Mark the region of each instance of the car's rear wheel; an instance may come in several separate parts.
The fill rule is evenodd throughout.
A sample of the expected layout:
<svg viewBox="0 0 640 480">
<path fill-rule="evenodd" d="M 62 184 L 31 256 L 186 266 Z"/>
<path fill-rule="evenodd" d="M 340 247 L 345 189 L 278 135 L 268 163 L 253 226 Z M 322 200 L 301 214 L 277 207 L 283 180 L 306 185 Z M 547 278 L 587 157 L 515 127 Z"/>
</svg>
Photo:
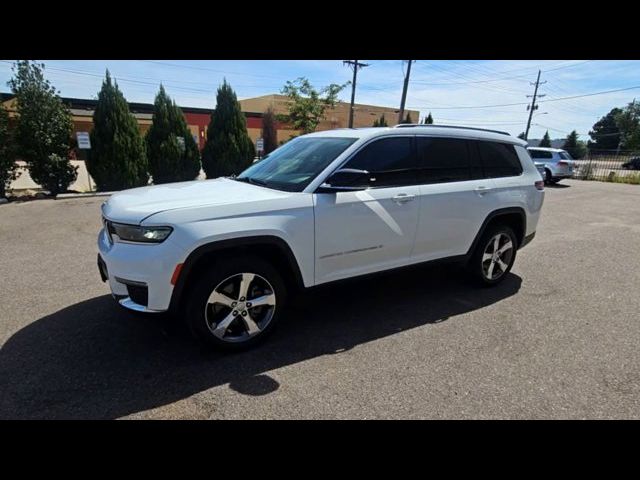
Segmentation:
<svg viewBox="0 0 640 480">
<path fill-rule="evenodd" d="M 280 318 L 286 301 L 286 289 L 281 277 L 273 266 L 259 258 L 247 256 L 230 258 L 214 263 L 209 271 L 196 281 L 196 285 L 188 299 L 185 311 L 187 322 L 193 334 L 208 346 L 225 350 L 238 350 L 248 348 L 263 340 Z"/>
<path fill-rule="evenodd" d="M 495 225 L 488 228 L 482 236 L 470 261 L 468 267 L 472 275 L 481 285 L 490 286 L 501 282 L 506 276 L 511 269 L 515 260 L 517 248 L 517 239 L 512 229 L 505 225 Z"/>
<path fill-rule="evenodd" d="M 551 185 L 556 183 L 560 180 L 557 179 L 554 179 L 551 170 L 547 169 L 545 169 L 545 182 L 547 185 Z"/>
</svg>

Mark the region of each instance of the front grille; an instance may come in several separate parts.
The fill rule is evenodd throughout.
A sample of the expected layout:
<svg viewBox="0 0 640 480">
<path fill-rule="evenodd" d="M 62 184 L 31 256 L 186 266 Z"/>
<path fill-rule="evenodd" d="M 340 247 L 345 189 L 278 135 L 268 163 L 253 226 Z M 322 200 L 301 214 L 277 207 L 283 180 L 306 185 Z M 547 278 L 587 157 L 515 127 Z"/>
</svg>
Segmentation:
<svg viewBox="0 0 640 480">
<path fill-rule="evenodd" d="M 138 304 L 146 307 L 148 304 L 148 288 L 145 284 L 144 286 L 140 285 L 136 285 L 126 284 L 128 294 L 132 301 Z"/>
</svg>

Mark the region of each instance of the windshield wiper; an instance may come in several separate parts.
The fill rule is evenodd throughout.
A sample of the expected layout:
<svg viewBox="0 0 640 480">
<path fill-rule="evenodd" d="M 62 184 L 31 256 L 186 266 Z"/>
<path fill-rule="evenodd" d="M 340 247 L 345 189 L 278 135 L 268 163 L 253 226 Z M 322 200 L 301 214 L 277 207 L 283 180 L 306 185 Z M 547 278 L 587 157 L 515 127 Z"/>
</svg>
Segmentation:
<svg viewBox="0 0 640 480">
<path fill-rule="evenodd" d="M 245 182 L 261 186 L 266 186 L 268 182 L 261 180 L 260 180 L 250 177 L 244 177 L 240 178 L 235 176 L 234 180 L 239 181 Z"/>
</svg>

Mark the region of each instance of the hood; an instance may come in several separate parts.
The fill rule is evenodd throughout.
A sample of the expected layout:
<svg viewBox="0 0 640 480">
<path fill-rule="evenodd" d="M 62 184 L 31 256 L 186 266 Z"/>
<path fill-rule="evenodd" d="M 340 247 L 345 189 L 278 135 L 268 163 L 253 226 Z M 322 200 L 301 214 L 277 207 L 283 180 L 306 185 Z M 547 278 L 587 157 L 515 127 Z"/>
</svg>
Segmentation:
<svg viewBox="0 0 640 480">
<path fill-rule="evenodd" d="M 102 208 L 104 216 L 113 221 L 132 224 L 138 224 L 151 215 L 171 210 L 217 205 L 224 205 L 260 202 L 286 197 L 292 194 L 224 178 L 209 180 L 198 180 L 131 189 L 114 194 L 104 203 Z"/>
</svg>

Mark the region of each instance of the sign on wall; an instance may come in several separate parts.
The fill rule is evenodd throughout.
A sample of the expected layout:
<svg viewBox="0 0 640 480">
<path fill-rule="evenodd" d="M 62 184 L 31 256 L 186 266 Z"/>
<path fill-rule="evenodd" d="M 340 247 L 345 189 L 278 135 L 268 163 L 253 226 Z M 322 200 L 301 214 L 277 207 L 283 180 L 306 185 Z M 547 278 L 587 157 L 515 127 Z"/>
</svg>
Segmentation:
<svg viewBox="0 0 640 480">
<path fill-rule="evenodd" d="M 258 138 L 256 142 L 256 147 L 257 151 L 263 151 L 264 149 L 264 142 L 263 138 Z"/>
<path fill-rule="evenodd" d="M 76 132 L 78 147 L 80 149 L 91 149 L 90 139 L 89 134 L 88 132 L 82 132 L 78 131 L 80 132 Z"/>
</svg>

